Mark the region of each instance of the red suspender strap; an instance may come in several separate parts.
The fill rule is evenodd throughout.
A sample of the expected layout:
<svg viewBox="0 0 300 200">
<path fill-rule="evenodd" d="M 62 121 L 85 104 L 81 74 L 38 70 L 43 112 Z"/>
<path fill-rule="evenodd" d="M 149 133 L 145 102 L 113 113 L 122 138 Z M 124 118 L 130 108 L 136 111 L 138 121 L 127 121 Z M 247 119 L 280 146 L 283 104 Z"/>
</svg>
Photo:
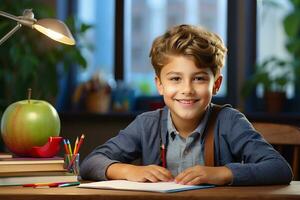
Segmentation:
<svg viewBox="0 0 300 200">
<path fill-rule="evenodd" d="M 205 166 L 215 166 L 214 157 L 214 130 L 216 122 L 216 119 L 220 110 L 224 107 L 219 105 L 213 104 L 211 104 L 211 111 L 207 124 L 204 134 L 204 156 Z"/>
</svg>

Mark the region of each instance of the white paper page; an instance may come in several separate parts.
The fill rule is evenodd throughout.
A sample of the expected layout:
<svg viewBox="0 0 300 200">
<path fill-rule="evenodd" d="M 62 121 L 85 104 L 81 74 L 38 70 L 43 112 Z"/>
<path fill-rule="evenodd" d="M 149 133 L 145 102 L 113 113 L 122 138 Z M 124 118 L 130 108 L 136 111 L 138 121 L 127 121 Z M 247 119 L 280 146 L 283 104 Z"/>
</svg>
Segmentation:
<svg viewBox="0 0 300 200">
<path fill-rule="evenodd" d="M 131 190 L 145 191 L 162 192 L 175 192 L 188 190 L 205 188 L 214 187 L 211 185 L 199 185 L 195 186 L 185 185 L 176 184 L 175 182 L 162 182 L 152 183 L 146 182 L 148 183 L 140 182 L 135 182 L 123 180 L 114 180 L 110 181 L 104 181 L 81 184 L 77 187 L 91 188 L 106 189 Z"/>
</svg>

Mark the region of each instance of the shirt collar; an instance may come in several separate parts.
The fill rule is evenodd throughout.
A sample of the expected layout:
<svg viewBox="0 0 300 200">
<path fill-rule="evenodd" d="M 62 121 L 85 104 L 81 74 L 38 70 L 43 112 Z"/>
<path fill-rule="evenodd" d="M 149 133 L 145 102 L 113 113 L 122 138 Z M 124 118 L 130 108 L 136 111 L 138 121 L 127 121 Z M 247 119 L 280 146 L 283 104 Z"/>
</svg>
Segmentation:
<svg viewBox="0 0 300 200">
<path fill-rule="evenodd" d="M 211 106 L 210 104 L 205 112 L 203 119 L 201 120 L 195 130 L 194 130 L 190 136 L 197 136 L 198 134 L 202 135 L 206 126 L 208 119 L 209 113 L 210 115 Z M 170 139 L 171 137 L 174 141 L 176 135 L 179 135 L 179 133 L 174 126 L 173 122 L 172 122 L 170 110 L 168 110 L 167 123 L 167 128 L 169 136 Z"/>
</svg>

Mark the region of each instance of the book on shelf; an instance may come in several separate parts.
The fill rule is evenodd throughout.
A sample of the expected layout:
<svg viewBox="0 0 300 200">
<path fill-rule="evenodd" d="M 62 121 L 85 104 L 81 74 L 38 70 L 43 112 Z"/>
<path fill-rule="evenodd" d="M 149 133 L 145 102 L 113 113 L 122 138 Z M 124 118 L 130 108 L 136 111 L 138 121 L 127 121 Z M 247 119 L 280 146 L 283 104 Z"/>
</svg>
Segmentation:
<svg viewBox="0 0 300 200">
<path fill-rule="evenodd" d="M 28 157 L 18 157 L 10 156 L 12 157 L 0 158 L 0 162 L 10 164 L 21 164 L 26 163 L 24 164 L 29 164 L 34 163 L 32 164 L 39 163 L 61 163 L 65 160 L 61 157 L 56 157 L 58 156 L 48 158 L 44 158 Z"/>
<path fill-rule="evenodd" d="M 12 177 L 29 176 L 58 176 L 62 175 L 62 176 L 70 174 L 66 171 L 68 170 L 63 170 L 65 171 L 30 171 L 14 172 L 0 172 L 0 178 L 3 177 Z"/>
<path fill-rule="evenodd" d="M 63 158 L 59 157 L 47 158 L 39 158 L 19 157 L 14 157 L 10 158 L 1 158 L 0 161 L 0 175 L 6 173 L 27 172 L 33 172 L 58 171 L 65 171 L 64 166 L 64 162 Z"/>
<path fill-rule="evenodd" d="M 42 176 L 38 175 L 30 176 L 16 176 L 0 177 L 0 186 L 9 186 L 20 185 L 29 184 L 44 183 L 71 182 L 76 182 L 78 181 L 78 177 L 75 175 L 70 173 L 66 173 L 63 175 L 48 175 Z"/>
<path fill-rule="evenodd" d="M 12 154 L 8 153 L 0 152 L 0 159 L 7 158 L 12 158 Z"/>
</svg>

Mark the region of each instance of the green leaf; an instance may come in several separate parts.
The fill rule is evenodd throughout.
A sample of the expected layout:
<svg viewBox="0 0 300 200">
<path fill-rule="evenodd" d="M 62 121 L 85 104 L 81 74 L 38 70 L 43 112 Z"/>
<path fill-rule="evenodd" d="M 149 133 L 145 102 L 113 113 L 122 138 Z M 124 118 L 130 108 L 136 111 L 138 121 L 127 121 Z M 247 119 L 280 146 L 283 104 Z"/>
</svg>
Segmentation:
<svg viewBox="0 0 300 200">
<path fill-rule="evenodd" d="M 285 18 L 283 22 L 284 28 L 288 36 L 292 37 L 296 37 L 297 36 L 299 32 L 300 22 L 300 17 L 298 13 L 292 13 L 285 17 Z"/>
<path fill-rule="evenodd" d="M 299 8 L 300 6 L 300 0 L 290 0 L 290 1 L 294 6 Z"/>
<path fill-rule="evenodd" d="M 94 26 L 84 23 L 82 23 L 80 27 L 80 31 L 81 33 L 85 33 L 85 32 L 93 27 Z"/>
</svg>

